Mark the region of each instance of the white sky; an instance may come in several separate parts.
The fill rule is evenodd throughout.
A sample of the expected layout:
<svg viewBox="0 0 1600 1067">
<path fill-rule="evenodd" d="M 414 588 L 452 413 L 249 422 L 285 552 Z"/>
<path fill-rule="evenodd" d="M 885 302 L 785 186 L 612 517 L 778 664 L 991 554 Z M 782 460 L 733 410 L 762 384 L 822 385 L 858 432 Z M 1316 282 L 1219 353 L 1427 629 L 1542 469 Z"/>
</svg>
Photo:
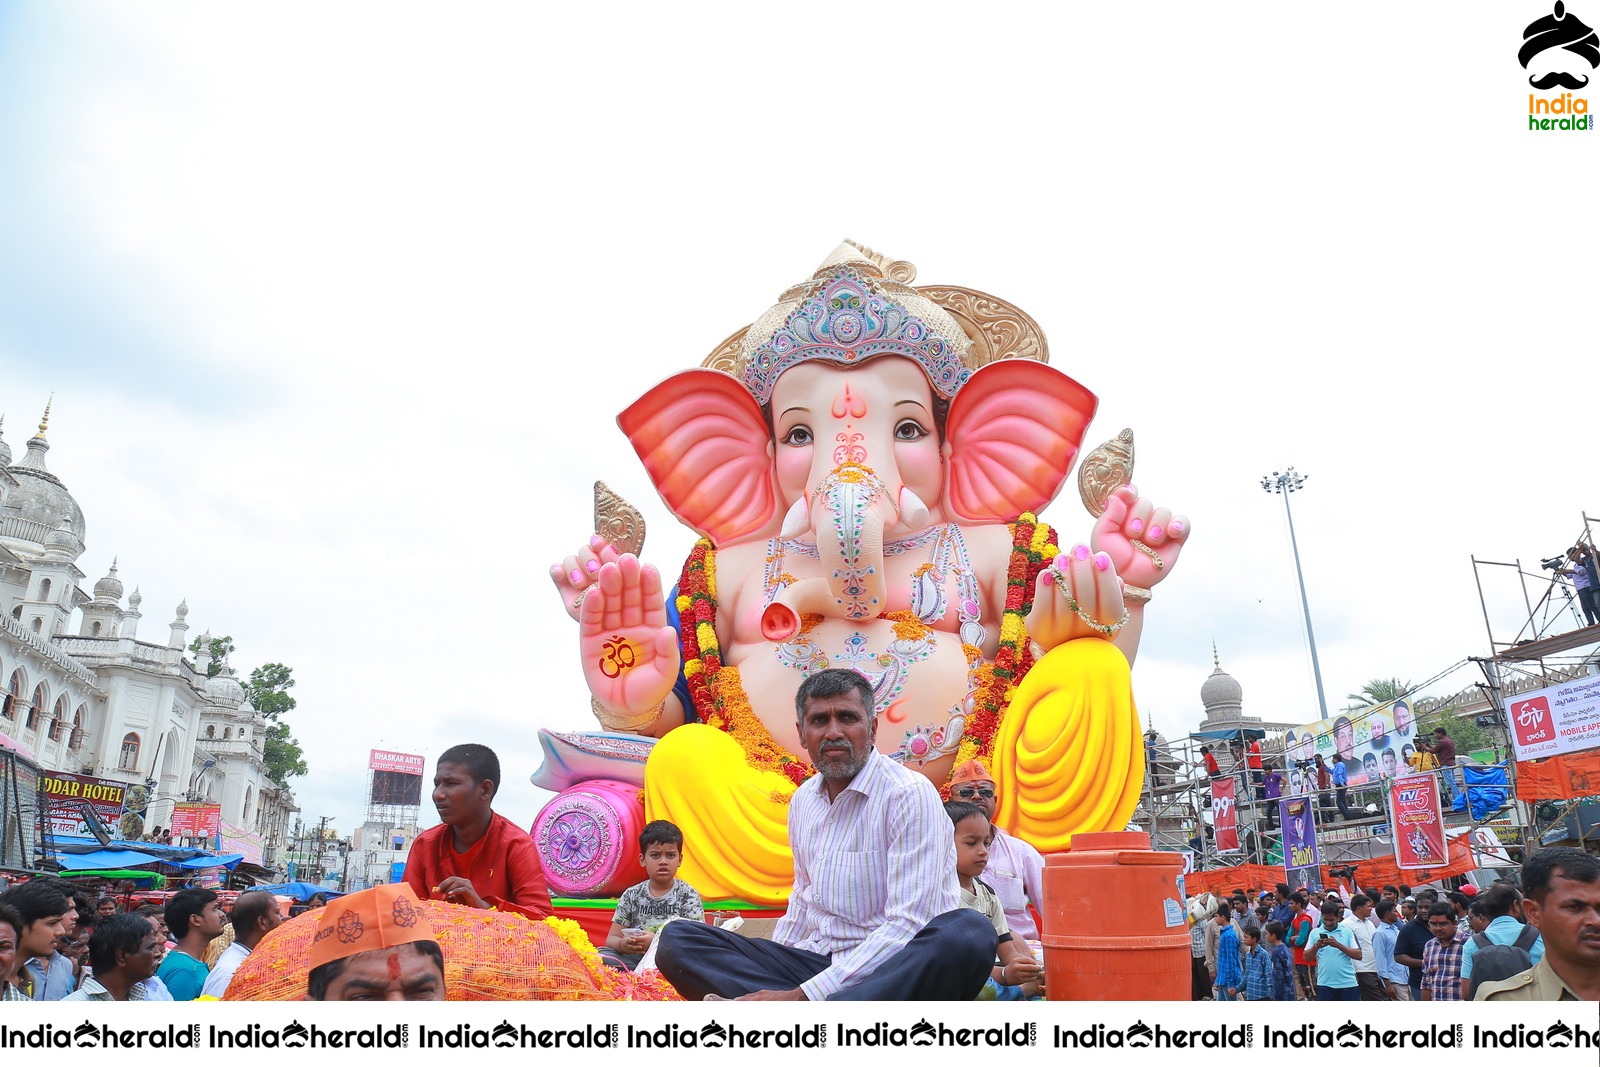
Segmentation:
<svg viewBox="0 0 1600 1067">
<path fill-rule="evenodd" d="M 1307 722 L 1318 714 L 1281 504 L 1257 483 L 1288 463 L 1313 476 L 1294 509 L 1329 706 L 1375 676 L 1423 679 L 1488 647 L 1469 556 L 1530 563 L 1563 549 L 1596 512 L 1595 133 L 1529 133 L 1520 30 L 1548 8 L 1523 4 L 1129 5 L 796 5 L 16 4 L 0 8 L 0 402 L 16 458 L 53 390 L 50 463 L 88 514 L 87 587 L 119 556 L 121 578 L 144 592 L 143 638 L 164 641 L 173 606 L 187 596 L 192 630 L 234 635 L 240 673 L 271 659 L 294 667 L 300 706 L 291 719 L 312 770 L 295 788 L 306 818 L 358 822 L 369 747 L 429 754 L 470 739 L 496 747 L 506 771 L 499 809 L 528 826 L 544 796 L 525 781 L 538 764 L 536 729 L 592 726 L 572 632 L 545 572 L 590 533 L 590 482 L 601 477 L 646 511 L 648 559 L 675 575 L 693 539 L 665 512 L 613 421 L 616 411 L 750 321 L 846 235 L 918 265 L 923 283 L 954 282 L 1006 296 L 1044 325 L 1057 364 L 1101 396 L 1089 444 L 1135 427 L 1140 488 L 1192 517 L 1192 545 L 1151 606 L 1135 681 L 1141 712 L 1170 736 L 1193 728 L 1214 639 L 1253 716 Z M 1070 488 L 1045 515 L 1078 540 L 1090 527 Z M 1443 694 L 1478 680 L 1473 669 L 1430 689 Z"/>
</svg>

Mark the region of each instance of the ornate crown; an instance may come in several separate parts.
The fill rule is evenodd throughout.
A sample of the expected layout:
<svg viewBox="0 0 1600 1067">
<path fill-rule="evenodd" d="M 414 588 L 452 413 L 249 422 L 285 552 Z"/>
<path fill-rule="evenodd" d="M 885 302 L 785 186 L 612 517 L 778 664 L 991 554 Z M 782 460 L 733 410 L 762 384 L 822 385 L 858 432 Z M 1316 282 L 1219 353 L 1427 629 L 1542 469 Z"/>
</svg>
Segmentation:
<svg viewBox="0 0 1600 1067">
<path fill-rule="evenodd" d="M 738 376 L 761 404 L 767 403 L 779 376 L 794 365 L 814 358 L 852 365 L 880 355 L 901 355 L 913 359 L 924 369 L 936 394 L 948 401 L 977 367 L 998 359 L 1026 358 L 1048 363 L 1048 350 L 1042 330 L 1025 312 L 991 295 L 960 287 L 912 287 L 916 269 L 908 262 L 891 260 L 849 240 L 833 252 L 810 279 L 784 293 L 779 302 L 752 325 L 728 337 L 702 364 Z"/>
</svg>

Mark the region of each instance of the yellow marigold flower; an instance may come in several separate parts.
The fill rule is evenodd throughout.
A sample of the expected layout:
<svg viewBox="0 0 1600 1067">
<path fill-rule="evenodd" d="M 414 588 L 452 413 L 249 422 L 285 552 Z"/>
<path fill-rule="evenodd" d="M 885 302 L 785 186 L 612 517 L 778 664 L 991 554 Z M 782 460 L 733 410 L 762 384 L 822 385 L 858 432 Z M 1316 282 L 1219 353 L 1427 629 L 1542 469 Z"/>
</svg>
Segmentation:
<svg viewBox="0 0 1600 1067">
<path fill-rule="evenodd" d="M 696 626 L 696 640 L 698 646 L 703 652 L 717 647 L 717 638 L 713 625 L 708 622 L 702 622 Z"/>
<path fill-rule="evenodd" d="M 684 672 L 686 677 L 694 677 L 704 672 L 704 661 L 698 658 L 687 661 L 684 665 Z"/>
<path fill-rule="evenodd" d="M 676 607 L 680 614 L 688 611 L 692 602 L 690 595 L 680 593 L 675 600 Z"/>
</svg>

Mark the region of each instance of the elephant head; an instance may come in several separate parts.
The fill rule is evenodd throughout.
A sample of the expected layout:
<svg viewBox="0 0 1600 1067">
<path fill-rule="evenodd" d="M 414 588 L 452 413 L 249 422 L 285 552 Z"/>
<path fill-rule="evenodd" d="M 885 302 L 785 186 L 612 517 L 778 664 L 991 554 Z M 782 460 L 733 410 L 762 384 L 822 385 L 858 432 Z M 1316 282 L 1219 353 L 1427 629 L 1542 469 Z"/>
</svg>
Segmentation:
<svg viewBox="0 0 1600 1067">
<path fill-rule="evenodd" d="M 961 330 L 952 319 L 926 322 L 939 312 L 927 302 L 879 291 L 852 270 L 841 268 L 825 276 L 807 296 L 786 306 L 782 325 L 748 348 L 743 379 L 719 370 L 688 370 L 658 385 L 620 415 L 618 419 L 666 504 L 680 520 L 721 546 L 812 531 L 825 566 L 823 578 L 798 582 L 784 590 L 761 617 L 764 637 L 781 641 L 794 632 L 802 612 L 849 619 L 871 618 L 886 610 L 882 541 L 951 520 L 971 525 L 1005 523 L 1047 504 L 1064 484 L 1095 408 L 1094 394 L 1066 375 L 1032 359 L 1000 359 L 973 371 L 962 362 Z"/>
</svg>

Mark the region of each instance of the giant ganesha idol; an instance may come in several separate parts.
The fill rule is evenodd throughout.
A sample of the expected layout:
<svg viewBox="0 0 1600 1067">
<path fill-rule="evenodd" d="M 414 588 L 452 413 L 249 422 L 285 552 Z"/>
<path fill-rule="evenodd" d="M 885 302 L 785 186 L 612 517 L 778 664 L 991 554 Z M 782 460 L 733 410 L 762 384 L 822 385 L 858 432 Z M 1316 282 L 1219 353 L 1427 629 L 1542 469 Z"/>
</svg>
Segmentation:
<svg viewBox="0 0 1600 1067">
<path fill-rule="evenodd" d="M 1035 516 L 1066 483 L 1097 402 L 1090 390 L 1048 364 L 1044 336 L 1029 316 L 995 297 L 963 287 L 915 287 L 912 267 L 847 242 L 760 318 L 725 341 L 701 367 L 669 377 L 625 410 L 618 420 L 672 514 L 701 535 L 673 590 L 626 546 L 600 535 L 551 571 L 569 613 L 578 621 L 582 663 L 600 725 L 599 748 L 643 759 L 643 819 L 669 818 L 686 833 L 683 877 L 707 897 L 773 904 L 786 899 L 792 880 L 785 805 L 812 770 L 798 738 L 793 694 L 804 677 L 828 667 L 854 668 L 873 685 L 877 749 L 943 788 L 955 766 L 974 756 L 989 760 L 1001 797 L 996 822 L 1046 852 L 1065 850 L 1074 833 L 1123 828 L 1136 803 L 1145 767 L 1129 675 L 1150 590 L 1171 573 L 1189 532 L 1187 522 L 1129 487 L 1131 434 L 1096 451 L 1078 479 L 1095 522 L 1086 542 L 1060 549 L 1055 532 Z M 558 867 L 564 841 L 560 797 L 545 811 L 542 846 Z M 611 826 L 620 853 L 630 828 Z"/>
</svg>

